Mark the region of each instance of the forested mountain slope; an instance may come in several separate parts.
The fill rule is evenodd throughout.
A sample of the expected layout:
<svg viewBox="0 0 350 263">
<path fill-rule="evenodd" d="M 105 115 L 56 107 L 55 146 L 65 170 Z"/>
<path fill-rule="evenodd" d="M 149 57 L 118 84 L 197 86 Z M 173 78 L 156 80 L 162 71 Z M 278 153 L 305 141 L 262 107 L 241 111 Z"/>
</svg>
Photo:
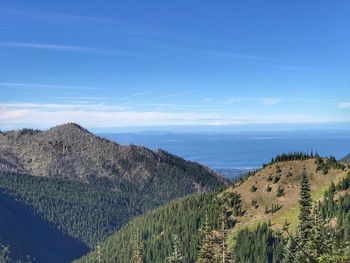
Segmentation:
<svg viewBox="0 0 350 263">
<path fill-rule="evenodd" d="M 44 131 L 27 130 L 4 132 L 0 133 L 0 189 L 5 190 L 8 195 L 24 203 L 42 218 L 66 234 L 77 239 L 91 248 L 105 239 L 108 235 L 117 230 L 132 218 L 169 201 L 193 193 L 211 191 L 228 183 L 225 179 L 207 167 L 183 159 L 161 150 L 154 151 L 138 146 L 122 146 L 94 135 L 76 124 L 66 124 Z M 13 247 L 20 247 L 22 241 L 18 239 L 18 244 Z M 6 239 L 2 241 L 6 246 Z"/>
<path fill-rule="evenodd" d="M 36 213 L 28 206 L 23 203 L 18 201 L 7 193 L 1 190 L 0 195 L 0 245 L 7 246 L 10 250 L 10 257 L 17 259 L 27 260 L 28 258 L 34 262 L 58 262 L 56 263 L 68 262 L 88 252 L 88 247 L 81 242 L 63 233 L 54 226 L 50 224 Z"/>
<path fill-rule="evenodd" d="M 0 173 L 0 188 L 6 190 L 8 194 L 14 198 L 23 202 L 29 206 L 37 213 L 67 234 L 80 240 L 89 246 L 93 246 L 124 224 L 132 217 L 140 213 L 147 207 L 143 205 L 141 197 L 134 193 L 120 193 L 112 191 L 109 188 L 102 185 L 95 185 L 87 184 L 75 181 L 69 181 L 57 178 L 50 178 L 11 173 Z M 147 203 L 152 207 L 153 203 Z"/>
<path fill-rule="evenodd" d="M 140 249 L 144 262 L 149 263 L 164 263 L 174 252 L 172 237 L 178 237 L 179 242 L 176 246 L 183 258 L 181 262 L 217 262 L 209 252 L 211 245 L 215 247 L 214 252 L 226 247 L 229 252 L 226 256 L 226 263 L 236 257 L 236 262 L 280 262 L 285 255 L 285 248 L 288 236 L 285 231 L 295 233 L 300 222 L 298 218 L 301 180 L 305 174 L 309 178 L 311 187 L 310 194 L 314 200 L 324 200 L 323 196 L 333 183 L 343 185 L 343 189 L 349 189 L 350 178 L 348 174 L 350 170 L 347 165 L 336 162 L 334 158 L 322 158 L 311 156 L 290 156 L 286 155 L 282 158 L 278 158 L 260 170 L 220 192 L 190 196 L 149 212 L 133 220 L 102 244 L 99 250 L 101 258 L 107 262 L 129 262 L 135 254 L 135 249 Z M 343 218 L 337 222 L 345 222 L 349 217 L 349 209 L 350 205 L 343 196 L 342 203 L 334 202 L 331 209 L 322 204 L 324 216 L 339 216 Z M 98 259 L 96 251 L 82 258 L 77 262 L 94 262 Z M 350 240 L 350 226 L 346 225 L 342 235 L 343 241 Z M 349 190 L 341 190 L 338 195 L 347 196 Z M 206 232 L 211 234 L 211 238 L 206 239 Z M 347 178 L 347 183 L 342 182 L 343 178 Z M 222 218 L 225 218 L 225 224 L 222 224 Z M 210 241 L 215 244 L 204 243 Z"/>
</svg>

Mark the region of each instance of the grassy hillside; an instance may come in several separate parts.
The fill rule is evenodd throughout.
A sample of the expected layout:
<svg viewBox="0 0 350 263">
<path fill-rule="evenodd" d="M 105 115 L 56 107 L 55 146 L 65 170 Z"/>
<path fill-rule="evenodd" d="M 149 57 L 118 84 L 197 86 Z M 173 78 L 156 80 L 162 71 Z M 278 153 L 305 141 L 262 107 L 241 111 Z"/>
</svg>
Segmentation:
<svg viewBox="0 0 350 263">
<path fill-rule="evenodd" d="M 347 174 L 350 170 L 346 165 L 339 167 L 330 166 L 326 174 L 322 171 L 316 162 L 316 158 L 306 160 L 284 161 L 271 164 L 258 171 L 252 176 L 248 177 L 243 183 L 239 183 L 225 190 L 239 193 L 242 197 L 242 203 L 243 207 L 246 212 L 243 217 L 240 218 L 236 228 L 232 231 L 236 231 L 242 227 L 253 226 L 262 221 L 266 222 L 270 220 L 274 228 L 281 228 L 287 219 L 290 229 L 294 229 L 298 223 L 298 204 L 301 175 L 304 169 L 308 174 L 311 186 L 311 193 L 314 200 L 318 200 L 322 197 L 325 190 L 329 187 L 332 182 L 336 183 Z M 271 211 L 273 205 L 280 207 L 275 213 Z M 265 210 L 270 211 L 266 214 Z M 280 196 L 277 195 L 280 190 Z"/>
<path fill-rule="evenodd" d="M 220 207 L 224 203 L 228 210 L 232 223 L 229 229 L 228 238 L 230 247 L 243 254 L 247 252 L 247 248 L 243 249 L 239 244 L 247 242 L 245 238 L 251 235 L 251 240 L 260 240 L 261 251 L 257 245 L 254 249 L 256 255 L 263 254 L 261 258 L 265 260 L 269 257 L 278 257 L 282 254 L 281 239 L 273 237 L 275 230 L 283 228 L 283 224 L 287 220 L 292 233 L 298 223 L 298 204 L 301 174 L 305 169 L 310 179 L 313 200 L 322 199 L 324 192 L 331 186 L 332 182 L 336 183 L 350 171 L 349 166 L 334 162 L 333 158 L 329 159 L 313 158 L 303 158 L 303 160 L 281 161 L 275 161 L 241 181 L 216 194 L 193 196 L 177 201 L 150 212 L 132 221 L 102 244 L 100 250 L 103 259 L 109 262 L 117 262 L 124 263 L 130 260 L 134 241 L 133 236 L 135 231 L 140 233 L 140 238 L 143 244 L 144 263 L 163 263 L 171 252 L 171 236 L 175 234 L 181 239 L 181 251 L 185 258 L 184 262 L 195 262 L 199 243 L 202 237 L 199 231 L 207 214 L 210 219 L 210 228 L 219 230 L 219 221 Z M 95 262 L 97 257 L 96 251 L 82 258 L 77 262 Z M 267 223 L 271 221 L 271 231 L 260 223 Z M 267 255 L 263 247 L 268 247 L 271 254 Z M 254 259 L 250 258 L 247 262 L 254 262 Z M 254 248 L 254 243 L 250 243 L 250 247 Z M 264 232 L 263 239 L 259 233 Z M 253 231 L 250 235 L 247 228 Z"/>
</svg>

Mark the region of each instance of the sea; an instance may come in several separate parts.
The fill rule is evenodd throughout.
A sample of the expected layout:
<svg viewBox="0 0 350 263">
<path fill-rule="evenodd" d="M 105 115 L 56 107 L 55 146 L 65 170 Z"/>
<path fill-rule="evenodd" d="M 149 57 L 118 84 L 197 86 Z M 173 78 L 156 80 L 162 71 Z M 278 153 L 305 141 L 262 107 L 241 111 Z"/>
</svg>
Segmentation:
<svg viewBox="0 0 350 263">
<path fill-rule="evenodd" d="M 347 130 L 303 130 L 299 131 L 264 132 L 262 131 L 231 133 L 183 133 L 161 132 L 119 133 L 110 133 L 101 135 L 118 143 L 124 145 L 133 144 L 142 145 L 155 150 L 162 149 L 189 160 L 204 164 L 225 174 L 240 171 L 257 169 L 269 161 L 278 154 L 298 151 L 318 153 L 322 156 L 333 156 L 339 159 L 350 153 L 350 132 Z"/>
</svg>

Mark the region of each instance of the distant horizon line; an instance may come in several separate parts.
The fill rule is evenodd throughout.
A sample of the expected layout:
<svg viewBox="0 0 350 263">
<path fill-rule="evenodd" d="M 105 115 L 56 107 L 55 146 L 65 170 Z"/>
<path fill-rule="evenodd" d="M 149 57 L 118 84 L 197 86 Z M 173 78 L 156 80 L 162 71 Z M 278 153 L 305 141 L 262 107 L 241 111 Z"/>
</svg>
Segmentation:
<svg viewBox="0 0 350 263">
<path fill-rule="evenodd" d="M 175 124 L 171 125 L 140 125 L 95 127 L 92 125 L 86 125 L 75 122 L 66 122 L 61 124 L 49 125 L 23 125 L 19 124 L 11 125 L 5 125 L 9 127 L 0 127 L 0 131 L 2 132 L 27 129 L 40 130 L 44 130 L 70 123 L 76 124 L 95 133 L 101 134 L 122 133 L 162 133 L 160 132 L 169 133 L 224 133 L 247 132 L 281 132 L 314 131 L 346 131 L 350 130 L 350 122 L 332 122 L 310 123 L 265 123 L 233 124 L 211 125 L 206 124 L 186 125 Z"/>
</svg>

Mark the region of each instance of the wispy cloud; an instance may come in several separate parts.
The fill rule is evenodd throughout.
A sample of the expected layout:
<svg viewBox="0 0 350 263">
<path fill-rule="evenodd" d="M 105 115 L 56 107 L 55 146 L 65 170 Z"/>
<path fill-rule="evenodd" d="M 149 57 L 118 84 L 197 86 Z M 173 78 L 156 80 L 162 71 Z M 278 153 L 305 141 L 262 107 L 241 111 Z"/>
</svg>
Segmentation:
<svg viewBox="0 0 350 263">
<path fill-rule="evenodd" d="M 274 68 L 279 69 L 291 71 L 310 72 L 321 72 L 331 70 L 328 68 L 326 69 L 317 67 L 300 65 L 296 65 L 280 64 L 282 63 L 277 64 L 265 63 L 265 66 Z"/>
<path fill-rule="evenodd" d="M 229 104 L 227 105 L 239 103 L 243 101 L 243 98 L 231 98 L 226 100 L 225 99 L 224 104 Z"/>
<path fill-rule="evenodd" d="M 208 97 L 206 98 L 202 98 L 200 101 L 200 103 L 208 103 L 213 101 L 213 99 Z"/>
<path fill-rule="evenodd" d="M 88 52 L 92 52 L 95 53 L 102 52 L 106 51 L 98 48 L 93 48 L 77 46 L 62 45 L 52 44 L 31 43 L 21 42 L 4 42 L 6 43 L 1 43 L 4 45 L 14 47 L 34 48 L 35 49 L 47 49 L 60 50 L 69 51 Z"/>
<path fill-rule="evenodd" d="M 70 100 L 79 100 L 83 101 L 88 100 L 86 101 L 100 100 L 104 100 L 108 99 L 107 97 L 95 96 L 59 96 L 54 98 L 57 98 L 55 99 Z"/>
<path fill-rule="evenodd" d="M 162 98 L 166 98 L 177 97 L 186 95 L 194 93 L 193 92 L 193 91 L 191 92 L 183 92 L 170 94 L 160 97 Z"/>
<path fill-rule="evenodd" d="M 140 104 L 138 105 L 147 106 L 163 107 L 167 107 L 182 108 L 193 108 L 200 107 L 200 105 L 190 104 L 175 104 L 159 103 L 142 103 L 144 104 Z"/>
<path fill-rule="evenodd" d="M 280 98 L 262 98 L 261 100 L 262 104 L 267 106 L 272 105 L 280 104 L 282 101 L 282 99 Z"/>
<path fill-rule="evenodd" d="M 150 90 L 148 91 L 140 92 L 133 94 L 126 98 L 133 98 L 145 95 L 156 92 L 156 90 Z"/>
<path fill-rule="evenodd" d="M 7 88 L 27 88 L 46 89 L 60 89 L 79 90 L 97 90 L 102 88 L 97 87 L 81 86 L 61 85 L 46 84 L 34 83 L 13 82 L 0 82 L 0 87 Z"/>
<path fill-rule="evenodd" d="M 62 111 L 66 110 L 83 111 L 89 111 L 93 110 L 102 111 L 125 110 L 130 109 L 120 104 L 106 104 L 102 103 L 96 104 L 86 104 L 85 102 L 57 103 L 44 103 L 22 102 L 18 103 L 0 103 L 0 108 L 4 109 L 21 110 L 35 110 Z"/>
<path fill-rule="evenodd" d="M 196 50 L 191 50 L 205 55 L 220 57 L 225 58 L 238 59 L 252 61 L 262 61 L 275 62 L 279 62 L 282 60 L 281 59 L 273 57 L 265 56 L 261 56 L 253 54 L 249 54 L 241 52 L 223 51 L 214 50 L 198 49 L 194 49 Z"/>
<path fill-rule="evenodd" d="M 80 15 L 70 14 L 55 12 L 51 12 L 29 9 L 12 9 L 0 8 L 0 12 L 7 15 L 10 15 L 18 17 L 18 16 L 32 19 L 37 20 L 42 20 L 60 22 L 77 22 L 77 20 L 81 21 L 100 22 L 120 22 L 125 23 L 123 22 L 118 20 L 105 18 L 88 16 Z"/>
<path fill-rule="evenodd" d="M 350 102 L 343 102 L 339 103 L 338 107 L 339 105 L 339 108 L 344 109 L 349 109 L 350 107 Z"/>
<path fill-rule="evenodd" d="M 85 15 L 80 15 L 56 12 L 50 12 L 38 10 L 26 9 L 10 9 L 0 8 L 0 13 L 10 16 L 19 17 L 27 19 L 40 21 L 54 24 L 63 25 L 69 27 L 82 27 L 89 30 L 111 31 L 116 32 L 127 34 L 149 37 L 159 37 L 166 36 L 164 32 L 162 32 L 157 28 L 148 25 L 142 24 L 131 23 L 125 20 L 106 17 L 100 17 Z"/>
<path fill-rule="evenodd" d="M 160 44 L 160 47 L 170 50 L 176 50 L 178 54 L 184 53 L 188 55 L 199 54 L 202 56 L 223 59 L 228 60 L 245 65 L 250 65 L 267 67 L 285 70 L 292 71 L 296 71 L 317 72 L 322 70 L 318 68 L 306 65 L 304 64 L 308 61 L 303 60 L 305 59 L 293 58 L 284 58 L 276 57 L 265 55 L 261 55 L 253 53 L 230 50 L 205 49 L 201 48 L 194 48 L 183 46 L 171 44 Z M 301 62 L 304 65 L 300 65 Z"/>
<path fill-rule="evenodd" d="M 278 104 L 282 102 L 282 99 L 280 98 L 265 98 L 247 97 L 238 97 L 236 98 L 230 98 L 224 101 L 223 103 L 227 105 L 233 104 L 237 104 L 243 102 L 259 102 L 265 106 L 274 105 Z"/>
<path fill-rule="evenodd" d="M 305 63 L 305 61 L 298 59 L 290 59 L 265 56 L 261 56 L 253 54 L 241 53 L 237 53 L 228 51 L 224 51 L 202 50 L 198 50 L 200 53 L 208 55 L 213 56 L 229 59 L 234 59 L 239 62 L 246 65 L 253 65 L 273 68 L 291 71 L 314 72 L 319 72 L 325 70 L 319 68 L 307 65 L 298 65 L 295 63 L 301 63 L 299 62 Z"/>
<path fill-rule="evenodd" d="M 202 42 L 208 42 L 208 40 L 198 39 L 193 38 L 189 39 L 185 36 L 175 36 L 170 32 L 166 32 L 160 27 L 156 27 L 149 25 L 133 23 L 125 20 L 107 17 L 101 17 L 54 12 L 49 12 L 40 10 L 22 9 L 12 9 L 0 8 L 0 14 L 4 14 L 9 16 L 18 17 L 73 27 L 82 27 L 87 30 L 97 30 L 101 31 L 133 35 L 137 36 L 138 43 L 142 36 L 144 43 L 148 43 L 152 50 L 154 56 L 160 55 L 154 51 L 154 46 L 157 45 L 157 52 L 161 50 L 162 52 L 175 51 L 178 56 L 183 55 L 191 55 L 229 60 L 236 63 L 244 65 L 252 65 L 267 68 L 267 67 L 286 71 L 317 72 L 328 70 L 308 65 L 306 60 L 298 58 L 290 58 L 276 57 L 271 54 L 258 54 L 250 51 L 232 50 L 223 50 L 212 48 L 203 48 Z M 94 54 L 100 54 L 122 56 L 150 57 L 151 52 L 140 53 L 127 50 L 113 50 L 64 44 L 50 43 L 18 43 L 14 42 L 12 46 L 31 48 L 77 52 L 82 52 Z M 195 44 L 195 48 L 191 47 Z"/>
<path fill-rule="evenodd" d="M 43 50 L 64 51 L 69 52 L 88 53 L 100 55 L 104 55 L 127 56 L 143 56 L 146 54 L 142 53 L 133 51 L 125 50 L 114 51 L 114 50 L 98 48 L 79 46 L 67 45 L 53 44 L 39 43 L 17 42 L 3 42 L 2 45 L 5 46 L 16 48 L 25 48 Z"/>
</svg>

